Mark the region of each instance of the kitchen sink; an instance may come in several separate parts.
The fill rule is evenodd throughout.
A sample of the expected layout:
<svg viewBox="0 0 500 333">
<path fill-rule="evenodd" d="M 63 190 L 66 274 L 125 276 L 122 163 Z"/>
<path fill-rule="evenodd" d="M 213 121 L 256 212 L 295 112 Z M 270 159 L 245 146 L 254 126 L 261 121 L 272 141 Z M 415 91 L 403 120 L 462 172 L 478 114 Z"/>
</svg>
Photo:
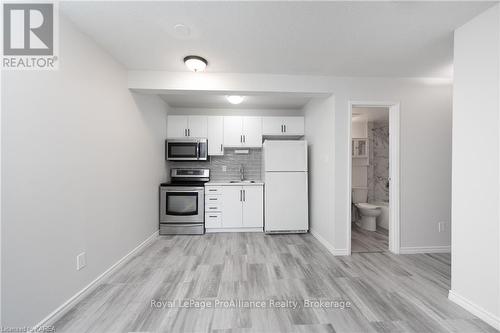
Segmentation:
<svg viewBox="0 0 500 333">
<path fill-rule="evenodd" d="M 242 180 L 244 181 L 238 180 L 232 180 L 228 182 L 231 183 L 254 183 L 257 181 L 253 180 Z"/>
</svg>

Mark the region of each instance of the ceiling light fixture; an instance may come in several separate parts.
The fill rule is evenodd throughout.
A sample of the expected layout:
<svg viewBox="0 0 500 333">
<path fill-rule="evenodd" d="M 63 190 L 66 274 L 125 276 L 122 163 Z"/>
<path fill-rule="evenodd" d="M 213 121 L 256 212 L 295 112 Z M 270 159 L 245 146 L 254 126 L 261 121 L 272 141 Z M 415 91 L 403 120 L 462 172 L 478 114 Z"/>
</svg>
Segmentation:
<svg viewBox="0 0 500 333">
<path fill-rule="evenodd" d="M 199 56 L 193 55 L 188 55 L 190 56 L 186 56 L 183 60 L 185 64 L 188 68 L 189 69 L 194 72 L 199 72 L 204 71 L 208 63 L 207 60 Z"/>
<path fill-rule="evenodd" d="M 234 95 L 229 95 L 225 97 L 227 99 L 229 103 L 234 104 L 238 104 L 242 103 L 245 97 L 244 96 Z"/>
</svg>

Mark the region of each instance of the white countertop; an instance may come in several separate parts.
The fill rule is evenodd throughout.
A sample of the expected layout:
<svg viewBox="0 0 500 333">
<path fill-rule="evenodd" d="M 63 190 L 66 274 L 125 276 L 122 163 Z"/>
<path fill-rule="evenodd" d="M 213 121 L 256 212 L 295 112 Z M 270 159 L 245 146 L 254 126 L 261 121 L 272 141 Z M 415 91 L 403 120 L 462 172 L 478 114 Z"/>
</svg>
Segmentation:
<svg viewBox="0 0 500 333">
<path fill-rule="evenodd" d="M 254 183 L 244 182 L 236 182 L 232 183 L 228 181 L 211 181 L 206 183 L 205 182 L 205 186 L 263 186 L 264 184 L 264 182 L 260 181 L 255 181 Z"/>
</svg>

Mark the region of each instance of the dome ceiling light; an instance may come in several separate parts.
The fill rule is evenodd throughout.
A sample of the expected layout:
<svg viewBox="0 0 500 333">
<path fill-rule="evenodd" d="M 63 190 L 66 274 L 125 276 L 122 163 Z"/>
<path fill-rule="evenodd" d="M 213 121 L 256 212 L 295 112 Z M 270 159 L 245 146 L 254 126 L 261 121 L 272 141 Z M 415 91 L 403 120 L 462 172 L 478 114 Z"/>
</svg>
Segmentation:
<svg viewBox="0 0 500 333">
<path fill-rule="evenodd" d="M 227 96 L 226 97 L 227 101 L 232 104 L 238 104 L 242 103 L 245 97 L 244 96 L 234 95 L 229 95 Z"/>
<path fill-rule="evenodd" d="M 208 63 L 207 60 L 199 56 L 193 55 L 188 55 L 190 56 L 186 56 L 183 60 L 187 68 L 194 72 L 200 72 L 204 71 Z"/>
</svg>

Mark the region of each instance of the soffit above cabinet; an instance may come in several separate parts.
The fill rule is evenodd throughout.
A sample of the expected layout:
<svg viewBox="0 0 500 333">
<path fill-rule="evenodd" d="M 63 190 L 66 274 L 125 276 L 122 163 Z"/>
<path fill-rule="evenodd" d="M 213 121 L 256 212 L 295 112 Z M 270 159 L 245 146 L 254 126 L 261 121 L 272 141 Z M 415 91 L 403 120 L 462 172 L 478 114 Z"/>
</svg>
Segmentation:
<svg viewBox="0 0 500 333">
<path fill-rule="evenodd" d="M 225 95 L 204 94 L 200 93 L 196 94 L 177 93 L 163 94 L 159 95 L 171 108 L 191 108 L 244 109 L 285 109 L 300 110 L 314 97 L 306 94 L 277 94 L 255 95 L 246 95 L 244 101 L 240 104 L 235 105 L 228 102 Z"/>
</svg>

